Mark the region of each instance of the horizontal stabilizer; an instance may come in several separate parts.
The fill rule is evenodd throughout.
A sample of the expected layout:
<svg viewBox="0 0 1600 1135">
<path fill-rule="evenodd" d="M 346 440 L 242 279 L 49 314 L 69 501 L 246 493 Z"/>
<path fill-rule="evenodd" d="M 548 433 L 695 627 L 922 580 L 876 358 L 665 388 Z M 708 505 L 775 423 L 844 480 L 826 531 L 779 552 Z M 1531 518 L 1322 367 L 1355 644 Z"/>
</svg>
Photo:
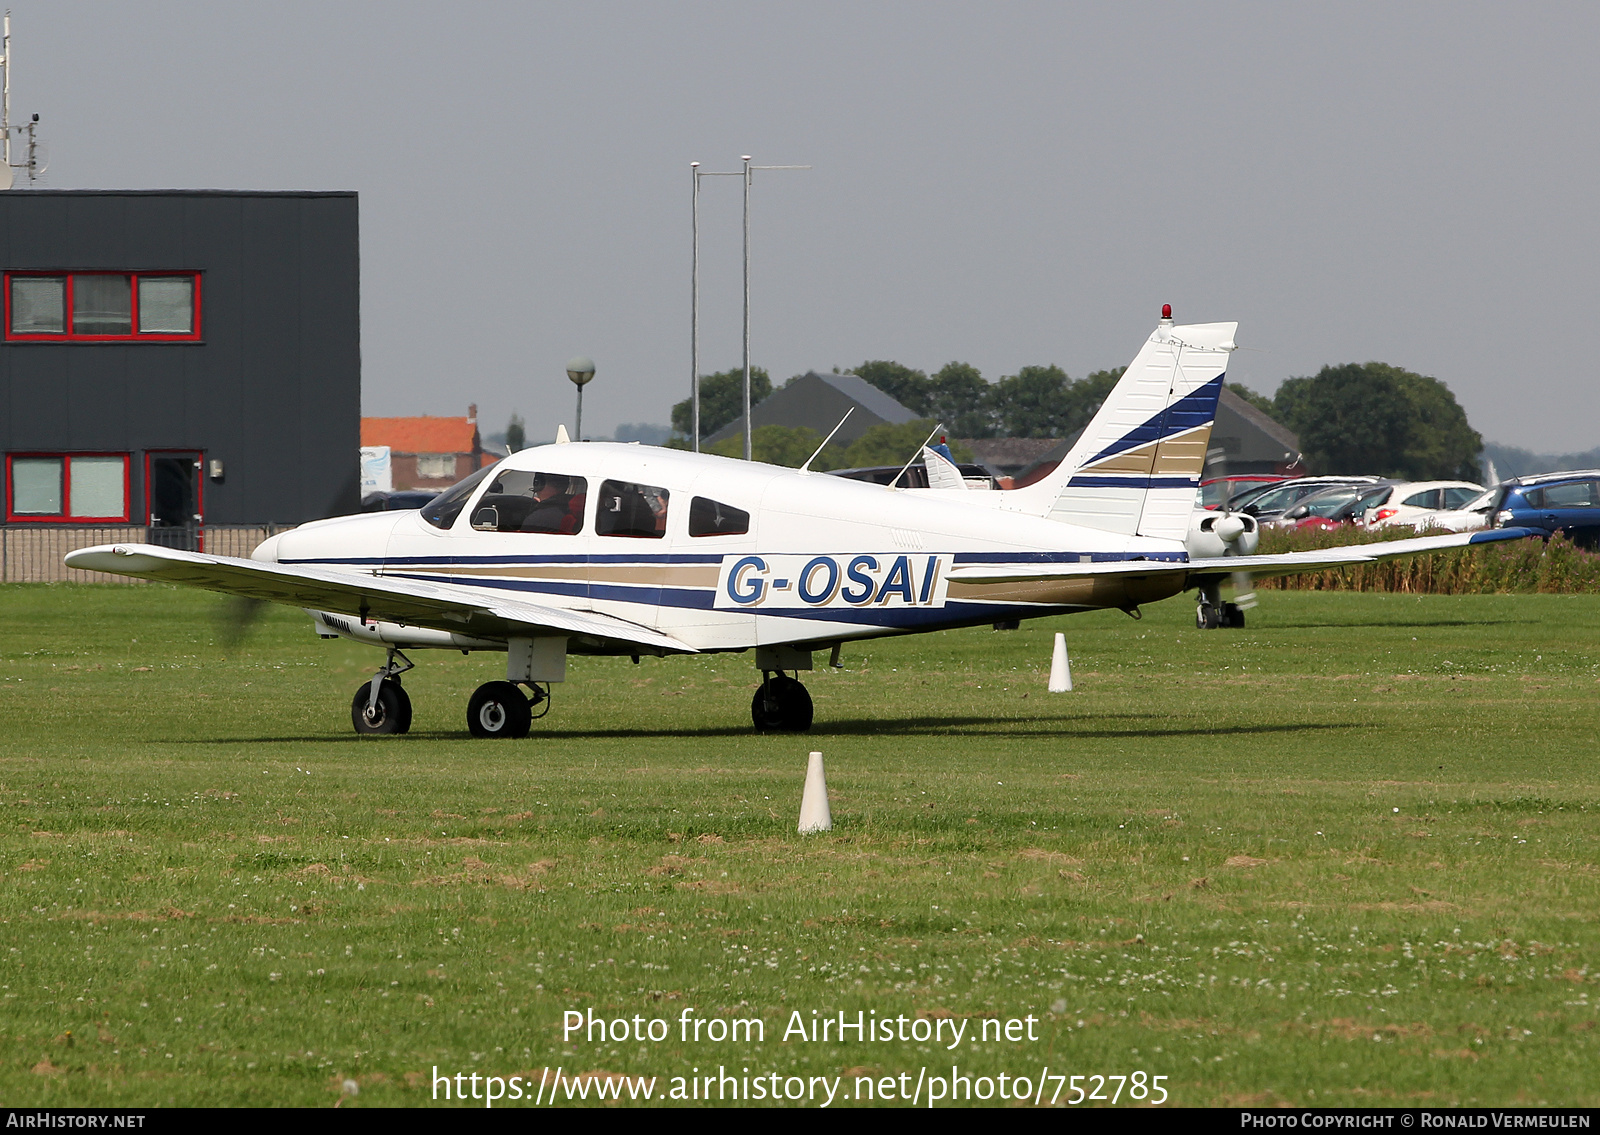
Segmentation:
<svg viewBox="0 0 1600 1135">
<path fill-rule="evenodd" d="M 1289 575 L 1348 565 L 1370 563 L 1481 544 L 1544 535 L 1539 529 L 1509 528 L 1417 538 L 1274 555 L 1236 556 L 1186 561 L 1130 560 L 1082 563 L 975 566 L 954 568 L 947 577 L 951 583 L 986 583 L 1031 582 L 1109 575 L 1143 575 L 1182 574 L 1192 577 L 1222 576 L 1245 571 L 1256 578 Z"/>
</svg>

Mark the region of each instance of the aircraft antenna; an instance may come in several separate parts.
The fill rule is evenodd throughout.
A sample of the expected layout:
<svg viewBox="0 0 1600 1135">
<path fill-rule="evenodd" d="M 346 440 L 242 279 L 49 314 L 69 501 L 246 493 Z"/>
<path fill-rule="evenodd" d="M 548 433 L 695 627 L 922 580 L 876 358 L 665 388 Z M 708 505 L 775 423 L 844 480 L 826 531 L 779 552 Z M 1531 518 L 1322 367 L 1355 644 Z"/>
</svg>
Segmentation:
<svg viewBox="0 0 1600 1135">
<path fill-rule="evenodd" d="M 898 473 L 886 486 L 890 491 L 895 491 L 896 485 L 900 478 L 905 475 L 910 466 L 921 454 L 922 449 L 926 447 L 936 434 L 943 428 L 942 423 L 936 423 L 934 428 Z"/>
<path fill-rule="evenodd" d="M 800 468 L 800 473 L 810 473 L 809 466 L 828 444 L 853 412 L 854 406 L 847 409 L 846 413 L 834 428 Z"/>
</svg>

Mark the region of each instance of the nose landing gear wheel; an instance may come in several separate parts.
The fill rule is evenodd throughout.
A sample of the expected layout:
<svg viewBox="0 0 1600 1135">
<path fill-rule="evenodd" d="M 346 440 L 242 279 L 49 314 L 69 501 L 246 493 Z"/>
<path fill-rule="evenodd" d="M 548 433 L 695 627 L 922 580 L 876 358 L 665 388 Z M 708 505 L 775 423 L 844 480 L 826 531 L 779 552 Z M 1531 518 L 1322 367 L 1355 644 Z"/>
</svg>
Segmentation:
<svg viewBox="0 0 1600 1135">
<path fill-rule="evenodd" d="M 810 729 L 813 719 L 813 705 L 810 695 L 802 683 L 781 673 L 767 676 L 755 692 L 752 702 L 752 719 L 756 731 L 804 732 Z"/>
<path fill-rule="evenodd" d="M 394 735 L 408 732 L 412 719 L 412 706 L 408 696 L 396 678 L 382 680 L 376 703 L 371 704 L 370 683 L 365 683 L 359 687 L 352 701 L 351 711 L 353 725 L 357 734 L 376 735 Z"/>
<path fill-rule="evenodd" d="M 494 681 L 480 686 L 469 699 L 467 711 L 467 725 L 472 736 L 483 738 L 518 738 L 527 736 L 531 726 L 532 712 L 528 699 L 516 685 L 507 681 Z"/>
</svg>

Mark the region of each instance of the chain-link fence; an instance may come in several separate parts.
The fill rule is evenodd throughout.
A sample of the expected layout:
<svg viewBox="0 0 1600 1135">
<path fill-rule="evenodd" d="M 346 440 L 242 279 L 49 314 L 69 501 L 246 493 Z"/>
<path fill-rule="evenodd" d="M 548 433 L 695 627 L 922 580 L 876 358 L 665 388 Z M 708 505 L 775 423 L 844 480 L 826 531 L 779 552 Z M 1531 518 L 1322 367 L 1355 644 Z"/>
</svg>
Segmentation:
<svg viewBox="0 0 1600 1135">
<path fill-rule="evenodd" d="M 98 582 L 127 583 L 142 582 L 125 577 L 67 568 L 62 560 L 69 551 L 104 544 L 148 543 L 246 559 L 262 541 L 294 525 L 234 525 L 206 524 L 177 527 L 149 528 L 137 526 L 81 526 L 12 524 L 0 527 L 0 582 Z"/>
</svg>

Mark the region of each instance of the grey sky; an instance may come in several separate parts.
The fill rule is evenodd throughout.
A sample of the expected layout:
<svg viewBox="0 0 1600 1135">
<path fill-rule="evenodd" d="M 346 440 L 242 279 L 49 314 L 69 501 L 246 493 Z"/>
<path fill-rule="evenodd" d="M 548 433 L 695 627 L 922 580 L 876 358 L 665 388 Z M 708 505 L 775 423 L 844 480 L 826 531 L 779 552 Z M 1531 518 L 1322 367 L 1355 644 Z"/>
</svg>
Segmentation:
<svg viewBox="0 0 1600 1135">
<path fill-rule="evenodd" d="M 1378 359 L 1443 378 L 1486 438 L 1548 452 L 1596 445 L 1596 363 L 1581 339 L 1597 300 L 1596 126 L 1600 6 L 1437 4 L 603 4 L 43 4 L 17 0 L 14 111 L 42 114 L 53 187 L 354 188 L 362 203 L 364 413 L 460 413 L 475 400 L 490 432 L 520 408 L 536 441 L 573 413 L 563 361 L 584 352 L 599 365 L 584 406 L 591 433 L 628 421 L 662 421 L 688 388 L 689 160 L 731 170 L 741 153 L 814 170 L 759 176 L 755 186 L 754 359 L 776 377 L 885 357 L 930 370 L 960 358 L 993 377 L 1050 361 L 1076 375 L 1129 361 L 1166 301 L 1183 321 L 1240 320 L 1231 377 L 1264 391 L 1327 363 Z M 702 370 L 739 361 L 738 179 L 704 184 Z"/>
</svg>

